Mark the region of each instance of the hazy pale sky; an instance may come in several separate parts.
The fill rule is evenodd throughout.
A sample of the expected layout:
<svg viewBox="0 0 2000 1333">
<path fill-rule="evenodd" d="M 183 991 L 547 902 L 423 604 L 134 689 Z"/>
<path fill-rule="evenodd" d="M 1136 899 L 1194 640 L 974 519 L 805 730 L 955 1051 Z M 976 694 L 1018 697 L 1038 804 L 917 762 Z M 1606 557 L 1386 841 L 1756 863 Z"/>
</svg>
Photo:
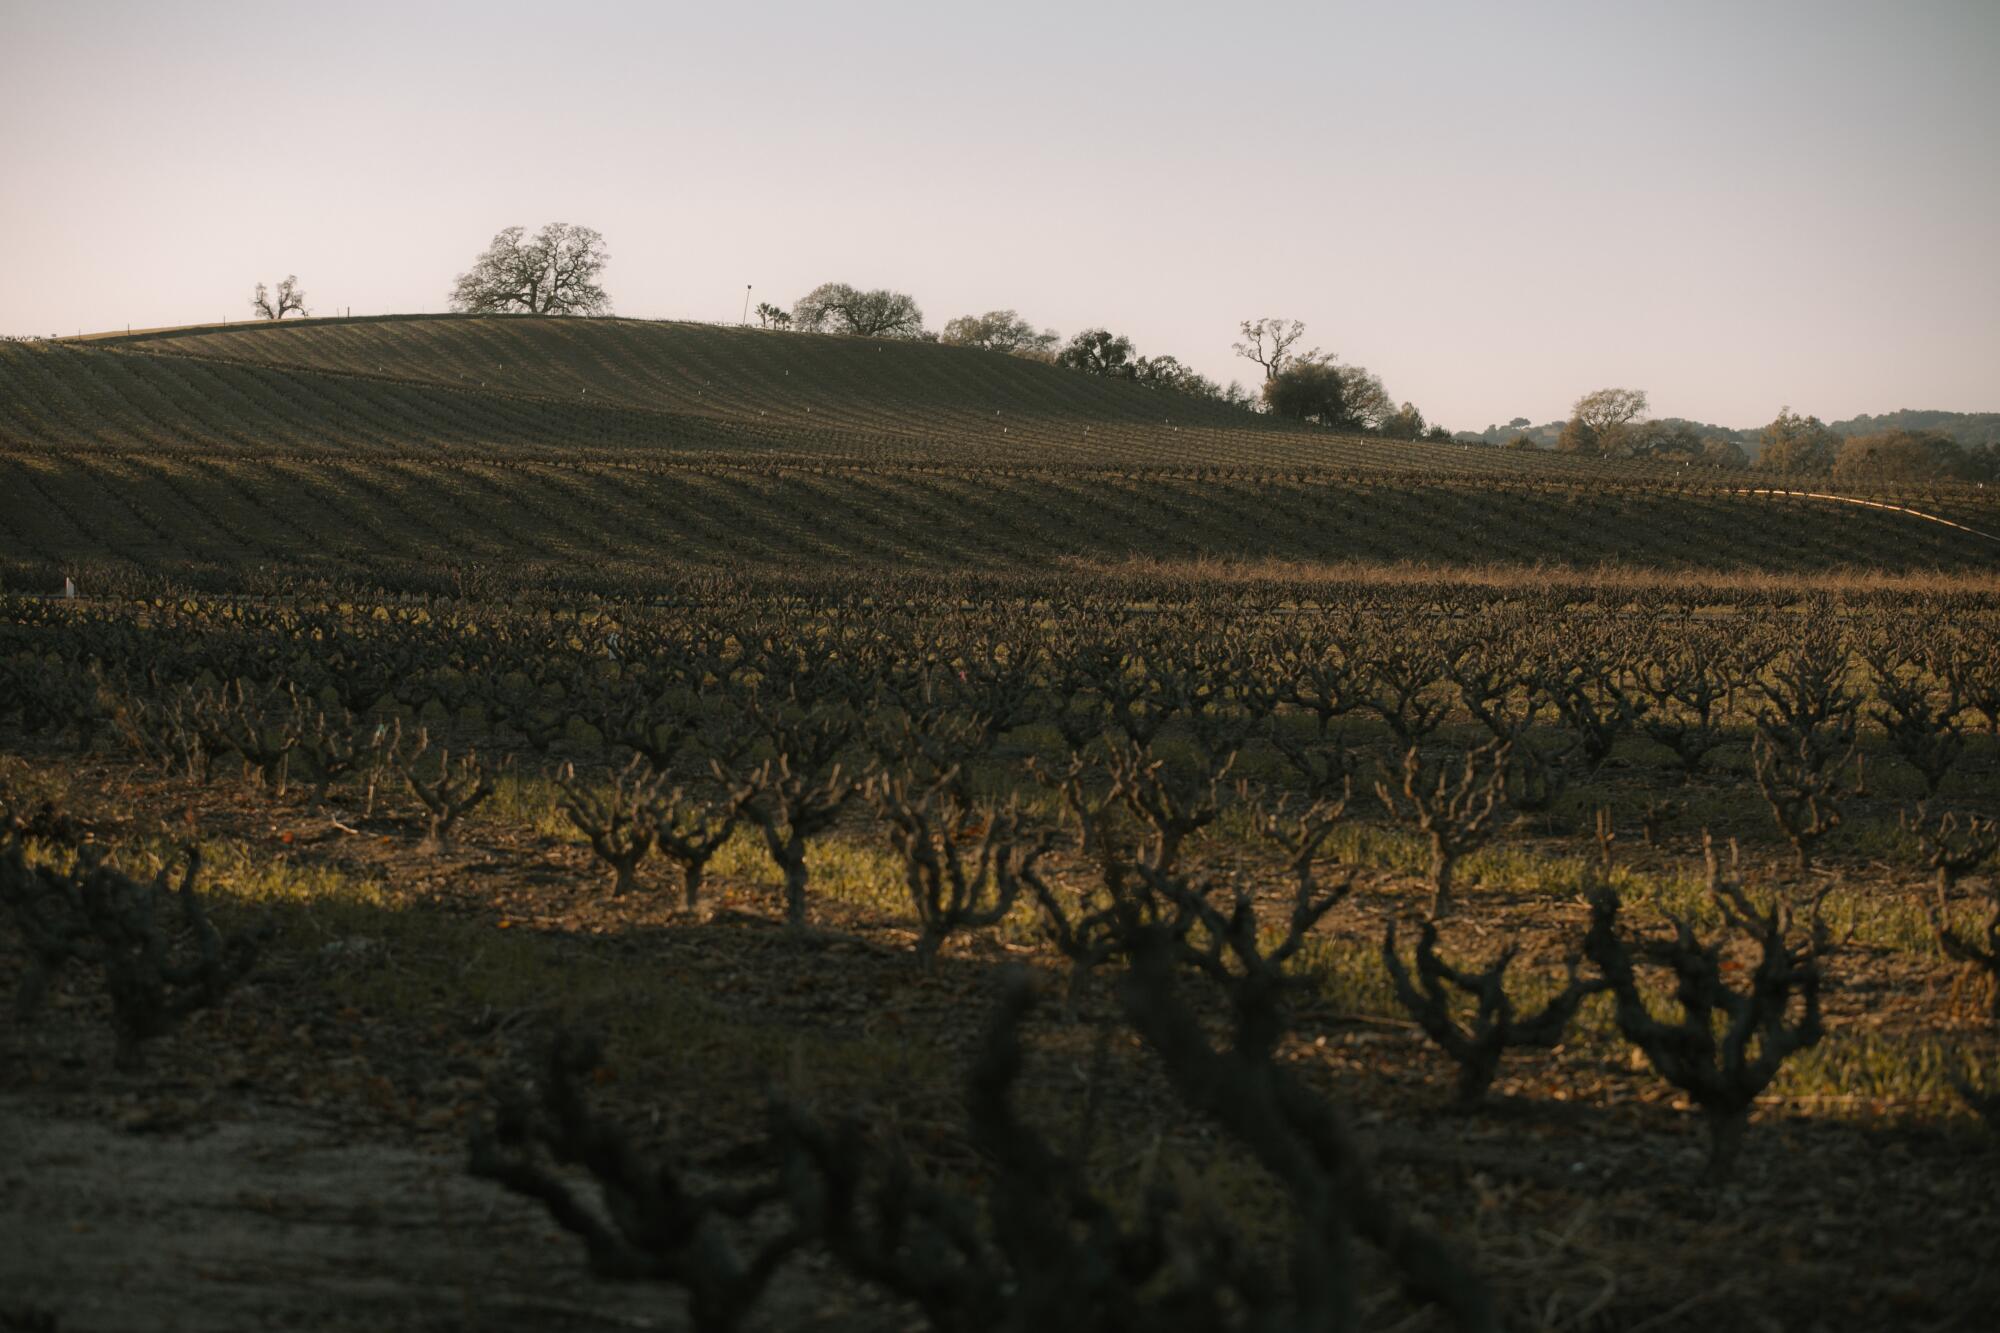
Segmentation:
<svg viewBox="0 0 2000 1333">
<path fill-rule="evenodd" d="M 243 318 L 252 285 L 296 272 L 316 313 L 443 310 L 449 285 L 503 226 L 562 220 L 598 228 L 612 256 L 602 280 L 625 316 L 736 320 L 745 290 L 785 306 L 823 280 L 913 293 L 934 329 L 956 315 L 1007 306 L 1064 334 L 1102 324 L 1225 381 L 1259 374 L 1229 350 L 1244 317 L 1303 318 L 1312 341 L 1380 374 L 1391 393 L 1455 429 L 1563 416 L 1578 394 L 1611 384 L 1648 390 L 1655 414 L 1755 426 L 1786 405 L 1830 419 L 1907 407 L 2000 411 L 2000 2 L 1704 2 L 1172 4 L 509 3 L 1 0 L 0 332 L 48 334 Z"/>
</svg>

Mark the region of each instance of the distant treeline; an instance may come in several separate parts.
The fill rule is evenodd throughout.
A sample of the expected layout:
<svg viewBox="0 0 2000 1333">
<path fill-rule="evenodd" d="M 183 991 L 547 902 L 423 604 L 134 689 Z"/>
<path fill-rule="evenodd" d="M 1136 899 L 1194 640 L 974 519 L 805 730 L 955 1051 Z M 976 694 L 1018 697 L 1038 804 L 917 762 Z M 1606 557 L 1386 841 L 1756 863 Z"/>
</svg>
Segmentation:
<svg viewBox="0 0 2000 1333">
<path fill-rule="evenodd" d="M 1750 468 L 1800 479 L 1826 477 L 1845 483 L 1956 480 L 1983 483 L 2000 479 L 2000 415 L 1905 410 L 1881 416 L 1863 416 L 1831 425 L 1785 406 L 1771 422 L 1752 432 L 1674 418 L 1648 418 L 1645 391 L 1608 387 L 1579 397 L 1568 420 L 1534 426 L 1522 417 L 1480 433 L 1462 432 L 1453 438 L 1515 450 L 1544 450 L 1600 458 L 1642 458 L 1721 470 Z"/>
<path fill-rule="evenodd" d="M 1827 423 L 1827 430 L 1840 437 L 1874 434 L 1888 430 L 1919 431 L 1941 435 L 1968 450 L 1984 446 L 2000 446 L 2000 413 L 1968 413 L 1933 410 L 1903 409 L 1878 415 L 1862 414 L 1854 418 Z M 1504 425 L 1490 425 L 1480 432 L 1458 431 L 1452 437 L 1461 442 L 1500 445 L 1511 443 L 1524 436 L 1537 448 L 1556 449 L 1568 421 L 1556 420 L 1536 425 L 1518 417 Z M 1728 440 L 1741 446 L 1753 461 L 1758 457 L 1763 444 L 1764 427 L 1731 428 L 1679 418 L 1661 418 L 1663 425 L 1686 428 L 1701 437 Z"/>
<path fill-rule="evenodd" d="M 1964 413 L 1930 410 L 1903 409 L 1879 415 L 1863 414 L 1852 419 L 1830 423 L 1829 429 L 1842 436 L 1864 435 L 1889 430 L 1922 431 L 1943 435 L 1963 447 L 2000 446 L 2000 413 Z"/>
</svg>

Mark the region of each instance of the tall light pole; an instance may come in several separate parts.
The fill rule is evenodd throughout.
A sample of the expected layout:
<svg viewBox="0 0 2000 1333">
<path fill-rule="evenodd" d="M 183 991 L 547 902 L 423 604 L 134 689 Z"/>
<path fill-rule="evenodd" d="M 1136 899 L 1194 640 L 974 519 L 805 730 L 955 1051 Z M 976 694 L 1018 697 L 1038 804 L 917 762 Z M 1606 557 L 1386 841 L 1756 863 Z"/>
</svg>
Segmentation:
<svg viewBox="0 0 2000 1333">
<path fill-rule="evenodd" d="M 752 288 L 752 284 L 746 284 L 746 293 L 743 310 L 742 318 L 740 322 L 747 325 L 747 316 Z"/>
</svg>

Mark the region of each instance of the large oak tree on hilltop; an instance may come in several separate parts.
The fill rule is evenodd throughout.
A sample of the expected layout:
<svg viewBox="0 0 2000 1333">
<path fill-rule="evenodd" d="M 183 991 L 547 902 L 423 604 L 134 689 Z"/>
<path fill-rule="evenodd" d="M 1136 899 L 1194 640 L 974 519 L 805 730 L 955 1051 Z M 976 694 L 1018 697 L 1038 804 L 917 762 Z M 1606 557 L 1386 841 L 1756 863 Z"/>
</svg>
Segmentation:
<svg viewBox="0 0 2000 1333">
<path fill-rule="evenodd" d="M 596 280 L 608 259 L 602 235 L 593 229 L 558 222 L 548 224 L 532 238 L 525 238 L 525 229 L 517 225 L 502 230 L 469 271 L 456 277 L 450 300 L 452 310 L 467 313 L 521 313 L 545 315 L 598 315 L 610 313 L 610 298 Z"/>
<path fill-rule="evenodd" d="M 922 311 L 912 296 L 885 289 L 861 290 L 844 283 L 824 283 L 796 302 L 790 316 L 799 330 L 891 338 L 925 339 Z"/>
</svg>

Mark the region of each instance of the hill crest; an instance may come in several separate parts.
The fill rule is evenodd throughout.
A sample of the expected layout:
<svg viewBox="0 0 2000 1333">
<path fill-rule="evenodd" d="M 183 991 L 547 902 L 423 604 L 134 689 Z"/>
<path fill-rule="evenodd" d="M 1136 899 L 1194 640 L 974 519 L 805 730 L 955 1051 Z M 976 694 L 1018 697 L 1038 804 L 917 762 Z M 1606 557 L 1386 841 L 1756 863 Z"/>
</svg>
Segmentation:
<svg viewBox="0 0 2000 1333">
<path fill-rule="evenodd" d="M 1570 475 L 1604 470 L 1589 459 L 1525 460 L 1461 445 L 1342 435 L 1131 382 L 1087 376 L 1008 354 L 922 342 L 643 320 L 449 315 L 355 317 L 100 335 L 69 344 L 119 353 L 252 366 L 290 374 L 348 376 L 477 393 L 492 398 L 655 413 L 662 448 L 710 448 L 720 427 L 734 446 L 802 456 L 931 464 L 1114 469 L 1202 468 Z"/>
</svg>

